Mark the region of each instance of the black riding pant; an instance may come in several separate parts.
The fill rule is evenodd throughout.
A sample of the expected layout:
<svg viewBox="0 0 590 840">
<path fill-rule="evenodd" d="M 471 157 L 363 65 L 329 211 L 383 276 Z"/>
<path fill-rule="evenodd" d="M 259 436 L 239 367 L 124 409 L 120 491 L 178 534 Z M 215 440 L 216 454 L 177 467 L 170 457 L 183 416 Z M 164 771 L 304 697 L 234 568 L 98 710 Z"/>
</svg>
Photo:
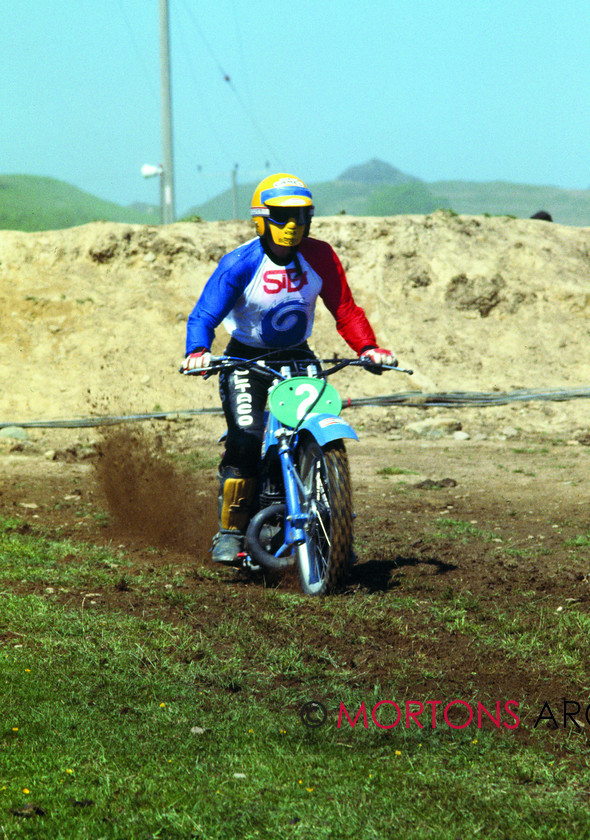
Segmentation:
<svg viewBox="0 0 590 840">
<path fill-rule="evenodd" d="M 264 431 L 264 413 L 268 391 L 273 381 L 268 375 L 262 374 L 254 367 L 235 370 L 227 373 L 222 371 L 219 378 L 220 395 L 228 429 L 226 441 L 226 450 L 222 458 L 220 467 L 223 475 L 224 468 L 232 468 L 232 474 L 246 478 L 256 476 Z M 247 346 L 232 338 L 225 350 L 225 355 L 246 359 L 263 357 L 267 366 L 279 370 L 282 365 L 289 365 L 296 373 L 316 358 L 306 342 L 293 347 L 264 353 L 258 348 Z"/>
</svg>

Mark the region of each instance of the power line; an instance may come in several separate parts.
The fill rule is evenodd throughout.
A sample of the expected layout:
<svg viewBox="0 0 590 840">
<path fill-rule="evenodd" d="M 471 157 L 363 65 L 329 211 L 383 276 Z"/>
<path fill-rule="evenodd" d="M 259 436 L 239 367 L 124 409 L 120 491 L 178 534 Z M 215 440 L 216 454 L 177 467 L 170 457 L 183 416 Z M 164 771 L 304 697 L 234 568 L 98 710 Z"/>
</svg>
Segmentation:
<svg viewBox="0 0 590 840">
<path fill-rule="evenodd" d="M 241 34 L 238 17 L 238 13 L 236 5 L 236 0 L 231 0 L 232 10 L 233 11 L 237 42 L 241 61 L 242 71 L 246 88 L 247 98 L 251 104 L 252 100 L 247 67 L 245 57 L 243 40 Z"/>
<path fill-rule="evenodd" d="M 231 89 L 237 101 L 251 123 L 255 130 L 266 145 L 268 150 L 276 162 L 279 167 L 281 167 L 279 156 L 242 99 L 235 86 L 231 77 L 222 66 L 218 59 L 192 11 L 185 0 L 181 1 L 189 18 L 199 35 L 223 80 Z"/>
<path fill-rule="evenodd" d="M 209 130 L 214 137 L 218 145 L 227 157 L 231 158 L 232 156 L 225 144 L 224 140 L 217 128 L 216 122 L 212 119 L 206 102 L 201 97 L 200 101 L 200 107 L 204 109 L 208 124 Z M 192 57 L 193 53 L 188 47 L 185 40 L 185 31 L 183 27 L 179 27 L 175 35 L 179 37 L 185 53 L 187 57 L 187 66 L 196 90 L 200 90 L 196 72 L 193 64 Z M 194 152 L 190 155 L 194 158 Z M 186 155 L 186 150 L 182 150 L 184 151 Z"/>
<path fill-rule="evenodd" d="M 149 71 L 143 55 L 140 49 L 132 26 L 124 7 L 123 0 L 118 0 L 118 5 L 134 50 L 146 81 L 147 86 L 155 102 L 158 100 L 158 95 L 154 85 L 153 78 Z"/>
</svg>

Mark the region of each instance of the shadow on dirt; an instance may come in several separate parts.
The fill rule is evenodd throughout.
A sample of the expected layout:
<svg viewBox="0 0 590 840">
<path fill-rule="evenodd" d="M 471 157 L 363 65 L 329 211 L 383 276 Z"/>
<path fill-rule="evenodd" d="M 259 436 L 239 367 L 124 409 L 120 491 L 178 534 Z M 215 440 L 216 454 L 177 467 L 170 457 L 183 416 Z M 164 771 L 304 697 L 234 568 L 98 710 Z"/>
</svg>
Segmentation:
<svg viewBox="0 0 590 840">
<path fill-rule="evenodd" d="M 362 586 L 368 593 L 379 592 L 386 592 L 401 586 L 401 576 L 395 574 L 405 567 L 431 566 L 435 570 L 431 573 L 436 576 L 455 571 L 457 567 L 455 564 L 445 562 L 435 557 L 411 557 L 397 556 L 392 559 L 383 559 L 373 560 L 353 566 L 349 581 L 351 585 Z"/>
<path fill-rule="evenodd" d="M 403 578 L 402 569 L 407 568 L 432 567 L 428 574 L 434 577 L 455 571 L 458 566 L 440 560 L 434 557 L 408 557 L 398 556 L 393 559 L 385 560 L 373 560 L 355 565 L 351 569 L 343 591 L 344 596 L 360 589 L 369 594 L 389 592 L 401 586 Z M 220 583 L 224 585 L 267 588 L 272 589 L 277 588 L 301 593 L 296 566 L 281 572 L 261 569 L 255 571 L 235 568 L 231 570 L 234 575 L 225 577 Z"/>
</svg>

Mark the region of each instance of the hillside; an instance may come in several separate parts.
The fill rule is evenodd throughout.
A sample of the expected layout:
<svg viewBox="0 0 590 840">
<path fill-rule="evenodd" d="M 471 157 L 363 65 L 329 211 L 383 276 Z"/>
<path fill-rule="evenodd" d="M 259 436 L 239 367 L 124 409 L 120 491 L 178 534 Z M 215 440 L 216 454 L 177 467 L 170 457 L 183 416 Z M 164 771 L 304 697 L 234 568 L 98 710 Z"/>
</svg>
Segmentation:
<svg viewBox="0 0 590 840">
<path fill-rule="evenodd" d="M 537 186 L 496 181 L 487 183 L 456 181 L 442 181 L 427 185 L 438 202 L 438 206 L 449 206 L 457 213 L 468 214 L 512 215 L 521 218 L 528 218 L 534 213 L 542 209 L 549 211 L 555 221 L 565 225 L 580 226 L 590 226 L 590 190 L 569 190 L 548 186 Z"/>
<path fill-rule="evenodd" d="M 0 229 L 5 230 L 39 231 L 61 229 L 100 220 L 133 223 L 155 223 L 159 209 L 146 207 L 138 208 L 125 208 L 98 198 L 66 183 L 52 178 L 27 175 L 0 175 Z"/>
<path fill-rule="evenodd" d="M 590 304 L 589 231 L 527 220 L 458 216 L 438 211 L 432 215 L 361 219 L 346 216 L 315 220 L 314 235 L 328 239 L 340 254 L 354 292 L 384 345 L 391 345 L 404 365 L 414 368 L 415 376 L 343 375 L 338 384 L 351 397 L 411 390 L 442 391 L 589 386 L 590 362 L 587 352 Z M 133 413 L 218 405 L 216 382 L 190 382 L 176 372 L 183 355 L 186 317 L 221 255 L 252 236 L 250 223 L 219 222 L 152 227 L 96 223 L 62 231 L 38 233 L 2 232 L 0 240 L 0 422 L 111 413 Z M 514 405 L 475 412 L 477 422 L 557 429 L 588 428 L 587 401 L 563 403 Z M 319 303 L 313 342 L 319 354 L 348 353 L 347 347 L 337 335 L 330 315 Z M 416 419 L 416 410 L 398 409 L 377 415 Z M 226 336 L 221 326 L 215 350 L 222 350 Z"/>
<path fill-rule="evenodd" d="M 316 216 L 331 216 L 345 214 L 358 216 L 391 215 L 410 213 L 429 213 L 439 208 L 439 202 L 424 184 L 417 182 L 380 186 L 356 184 L 338 181 L 311 184 L 314 201 Z M 231 191 L 226 191 L 208 202 L 193 209 L 187 216 L 195 215 L 207 221 L 233 218 L 233 196 Z M 245 220 L 250 217 L 250 203 L 256 184 L 239 185 L 237 192 L 238 217 Z"/>
<path fill-rule="evenodd" d="M 507 215 L 527 219 L 541 209 L 548 210 L 557 223 L 575 226 L 590 226 L 590 190 L 582 191 L 568 190 L 550 186 L 537 186 L 497 181 L 489 182 L 442 181 L 427 183 L 403 172 L 378 159 L 372 159 L 364 164 L 348 168 L 333 181 L 311 183 L 317 216 L 331 216 L 343 213 L 361 216 L 411 214 L 427 214 L 439 209 L 450 209 L 457 213 L 471 215 Z M 227 190 L 205 203 L 192 208 L 186 215 L 196 215 L 208 221 L 233 218 L 233 193 Z M 251 198 L 256 183 L 237 185 L 238 218 L 248 219 Z"/>
<path fill-rule="evenodd" d="M 434 195 L 426 184 L 378 159 L 373 159 L 364 164 L 348 168 L 333 181 L 311 184 L 317 216 L 332 216 L 342 214 L 365 216 L 406 214 L 411 213 L 427 214 L 443 206 L 450 206 L 446 200 Z M 195 215 L 207 221 L 232 218 L 234 213 L 234 197 L 231 190 L 227 190 L 207 202 L 192 209 L 186 216 Z M 256 183 L 238 185 L 236 192 L 238 218 L 248 219 L 251 199 Z"/>
<path fill-rule="evenodd" d="M 484 183 L 456 181 L 441 181 L 430 184 L 405 173 L 378 159 L 373 159 L 361 165 L 349 167 L 334 180 L 310 184 L 313 191 L 317 216 L 334 216 L 344 214 L 355 216 L 388 216 L 431 213 L 439 209 L 450 209 L 457 213 L 472 215 L 508 215 L 527 219 L 541 209 L 549 211 L 557 223 L 575 226 L 590 226 L 590 192 L 501 182 Z M 107 221 L 134 224 L 159 224 L 159 207 L 138 202 L 125 207 L 103 200 L 56 179 L 25 175 L 0 175 L 0 230 L 42 231 L 63 229 L 96 221 Z M 198 218 L 209 222 L 234 218 L 234 196 L 231 190 L 227 190 L 181 215 L 186 220 Z M 247 220 L 255 183 L 236 185 L 236 199 L 239 219 Z"/>
<path fill-rule="evenodd" d="M 337 177 L 338 182 L 349 182 L 355 184 L 371 185 L 375 187 L 381 187 L 386 185 L 395 186 L 419 182 L 421 180 L 413 176 L 405 173 L 387 163 L 376 158 L 374 158 L 363 164 L 353 166 L 348 168 Z"/>
</svg>

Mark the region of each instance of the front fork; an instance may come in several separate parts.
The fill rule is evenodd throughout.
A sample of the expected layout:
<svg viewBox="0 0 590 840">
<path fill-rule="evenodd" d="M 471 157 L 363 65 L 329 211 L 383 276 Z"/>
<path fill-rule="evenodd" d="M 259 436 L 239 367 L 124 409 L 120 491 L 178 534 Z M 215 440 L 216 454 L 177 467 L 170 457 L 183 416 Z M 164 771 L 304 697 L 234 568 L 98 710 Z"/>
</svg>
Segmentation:
<svg viewBox="0 0 590 840">
<path fill-rule="evenodd" d="M 266 431 L 263 452 L 263 456 L 268 452 L 271 446 L 277 445 L 277 452 L 270 457 L 278 457 L 280 464 L 285 494 L 284 515 L 284 541 L 279 550 L 274 552 L 274 558 L 280 558 L 292 555 L 294 549 L 299 558 L 307 554 L 306 527 L 309 521 L 309 511 L 305 511 L 302 506 L 306 499 L 307 493 L 295 466 L 293 448 L 291 444 L 293 431 L 281 427 L 271 416 L 269 426 Z M 246 550 L 237 555 L 245 567 L 253 569 L 259 568 Z M 264 511 L 264 507 L 258 515 Z"/>
<path fill-rule="evenodd" d="M 293 451 L 290 445 L 291 433 L 282 428 L 277 430 L 275 434 L 278 444 L 278 453 L 281 465 L 286 497 L 285 536 L 285 542 L 278 554 L 280 555 L 286 547 L 303 545 L 306 541 L 305 527 L 309 518 L 309 514 L 303 511 L 301 505 L 301 500 L 305 498 L 305 490 L 294 464 Z"/>
</svg>

